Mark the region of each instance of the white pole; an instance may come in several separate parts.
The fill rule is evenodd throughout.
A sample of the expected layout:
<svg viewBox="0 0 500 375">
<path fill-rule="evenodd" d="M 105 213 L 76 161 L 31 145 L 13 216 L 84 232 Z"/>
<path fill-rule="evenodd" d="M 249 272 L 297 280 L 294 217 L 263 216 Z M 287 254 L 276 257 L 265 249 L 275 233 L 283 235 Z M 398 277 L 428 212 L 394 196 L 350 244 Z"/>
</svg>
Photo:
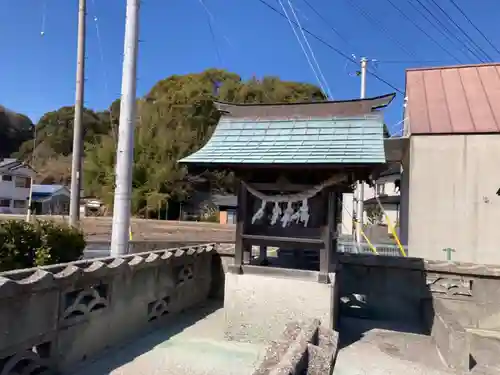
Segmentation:
<svg viewBox="0 0 500 375">
<path fill-rule="evenodd" d="M 79 0 L 78 23 L 77 67 L 76 78 L 75 112 L 74 115 L 73 140 L 72 167 L 71 178 L 70 205 L 70 225 L 74 227 L 78 226 L 80 205 L 81 176 L 83 148 L 83 126 L 82 122 L 83 116 L 84 86 L 85 62 L 85 47 L 86 25 L 86 0 Z"/>
<path fill-rule="evenodd" d="M 30 186 L 29 193 L 28 206 L 26 214 L 26 222 L 30 222 L 31 220 L 31 216 L 32 212 L 31 208 L 32 204 L 33 186 L 34 181 L 33 177 L 30 177 Z M 34 125 L 34 129 L 33 148 L 31 158 L 31 163 L 30 168 L 34 169 L 35 158 L 36 140 L 37 134 L 36 125 Z"/>
<path fill-rule="evenodd" d="M 362 236 L 362 232 L 364 217 L 364 185 L 363 181 L 358 181 L 356 192 L 355 196 L 356 196 L 357 205 L 356 214 L 356 219 L 358 222 L 356 226 L 356 242 L 358 246 L 358 251 L 360 248 Z M 366 79 L 367 59 L 363 57 L 361 60 L 361 83 L 360 98 L 364 99 L 366 95 Z"/>
<path fill-rule="evenodd" d="M 135 114 L 136 100 L 136 80 L 139 26 L 139 18 L 140 0 L 127 0 L 123 67 L 122 78 L 122 90 L 116 162 L 116 175 L 112 232 L 111 251 L 112 257 L 128 253 L 129 234 L 131 207 L 132 171 L 134 144 Z"/>
</svg>

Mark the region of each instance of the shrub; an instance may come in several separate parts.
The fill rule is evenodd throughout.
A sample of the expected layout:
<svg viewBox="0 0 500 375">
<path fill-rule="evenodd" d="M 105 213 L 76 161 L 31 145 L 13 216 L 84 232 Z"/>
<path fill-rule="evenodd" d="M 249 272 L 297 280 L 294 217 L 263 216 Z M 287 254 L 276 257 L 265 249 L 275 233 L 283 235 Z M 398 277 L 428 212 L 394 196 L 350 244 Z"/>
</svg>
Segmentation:
<svg viewBox="0 0 500 375">
<path fill-rule="evenodd" d="M 68 227 L 63 224 L 57 224 L 51 221 L 38 221 L 34 223 L 27 223 L 23 221 L 15 220 L 0 221 L 0 271 L 61 263 L 77 260 L 82 256 L 84 249 L 86 245 L 83 233 L 76 229 Z"/>
<path fill-rule="evenodd" d="M 42 247 L 42 243 L 40 235 L 33 224 L 17 220 L 9 220 L 0 222 L 0 271 L 30 267 L 34 265 L 36 254 L 36 250 Z"/>
</svg>

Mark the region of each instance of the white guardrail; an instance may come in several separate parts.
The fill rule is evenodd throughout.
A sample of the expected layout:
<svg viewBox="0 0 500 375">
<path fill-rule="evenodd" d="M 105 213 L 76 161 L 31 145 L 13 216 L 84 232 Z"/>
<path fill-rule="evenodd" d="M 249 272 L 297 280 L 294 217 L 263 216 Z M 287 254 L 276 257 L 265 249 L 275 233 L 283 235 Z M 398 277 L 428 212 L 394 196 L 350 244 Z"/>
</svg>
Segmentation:
<svg viewBox="0 0 500 375">
<path fill-rule="evenodd" d="M 348 253 L 371 254 L 375 255 L 370 247 L 367 243 L 360 243 L 359 249 L 357 244 L 353 242 L 343 241 L 337 241 L 337 252 Z M 397 245 L 387 244 L 373 244 L 377 251 L 378 255 L 383 256 L 402 256 L 399 248 Z M 409 256 L 407 247 L 403 246 L 407 256 Z"/>
</svg>

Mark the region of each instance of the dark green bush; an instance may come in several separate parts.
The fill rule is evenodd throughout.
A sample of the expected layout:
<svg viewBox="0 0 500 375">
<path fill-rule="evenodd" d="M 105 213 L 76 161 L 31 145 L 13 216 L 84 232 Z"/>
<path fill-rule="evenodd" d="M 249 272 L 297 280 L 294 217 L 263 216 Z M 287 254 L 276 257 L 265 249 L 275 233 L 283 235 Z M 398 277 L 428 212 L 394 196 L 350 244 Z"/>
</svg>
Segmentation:
<svg viewBox="0 0 500 375">
<path fill-rule="evenodd" d="M 86 245 L 83 233 L 77 229 L 71 228 L 63 224 L 58 224 L 51 221 L 38 221 L 34 223 L 27 223 L 23 221 L 15 220 L 0 221 L 0 271 L 68 262 L 81 258 Z"/>
</svg>

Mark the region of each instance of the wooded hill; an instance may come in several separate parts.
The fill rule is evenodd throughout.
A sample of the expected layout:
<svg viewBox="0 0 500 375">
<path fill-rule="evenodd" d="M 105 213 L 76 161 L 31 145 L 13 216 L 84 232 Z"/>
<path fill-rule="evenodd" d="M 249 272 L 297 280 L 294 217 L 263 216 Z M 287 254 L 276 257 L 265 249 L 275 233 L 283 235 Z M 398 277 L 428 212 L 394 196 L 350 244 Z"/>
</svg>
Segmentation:
<svg viewBox="0 0 500 375">
<path fill-rule="evenodd" d="M 190 176 L 185 167 L 180 167 L 176 161 L 202 146 L 210 136 L 220 116 L 213 106 L 213 99 L 236 103 L 260 103 L 314 101 L 325 100 L 318 87 L 310 84 L 284 81 L 274 77 L 244 81 L 236 74 L 222 70 L 210 69 L 198 74 L 174 75 L 158 82 L 143 98 L 138 99 L 133 174 L 133 194 L 132 205 L 133 213 L 148 216 L 169 201 L 186 201 L 196 185 L 213 190 L 232 191 L 232 177 L 223 171 L 202 176 Z M 34 166 L 39 173 L 39 183 L 69 183 L 71 170 L 72 134 L 75 107 L 63 107 L 55 111 L 46 113 L 36 125 L 36 146 L 33 152 L 33 135 L 30 121 L 22 115 L 16 115 L 13 119 L 24 119 L 29 125 L 21 127 L 18 121 L 3 121 L 0 113 L 0 132 L 12 134 L 9 143 L 14 156 L 30 162 L 34 151 Z M 108 204 L 112 204 L 115 178 L 114 173 L 116 145 L 120 103 L 118 99 L 105 111 L 96 112 L 86 108 L 83 119 L 85 150 L 83 181 L 86 194 L 98 196 Z"/>
</svg>

